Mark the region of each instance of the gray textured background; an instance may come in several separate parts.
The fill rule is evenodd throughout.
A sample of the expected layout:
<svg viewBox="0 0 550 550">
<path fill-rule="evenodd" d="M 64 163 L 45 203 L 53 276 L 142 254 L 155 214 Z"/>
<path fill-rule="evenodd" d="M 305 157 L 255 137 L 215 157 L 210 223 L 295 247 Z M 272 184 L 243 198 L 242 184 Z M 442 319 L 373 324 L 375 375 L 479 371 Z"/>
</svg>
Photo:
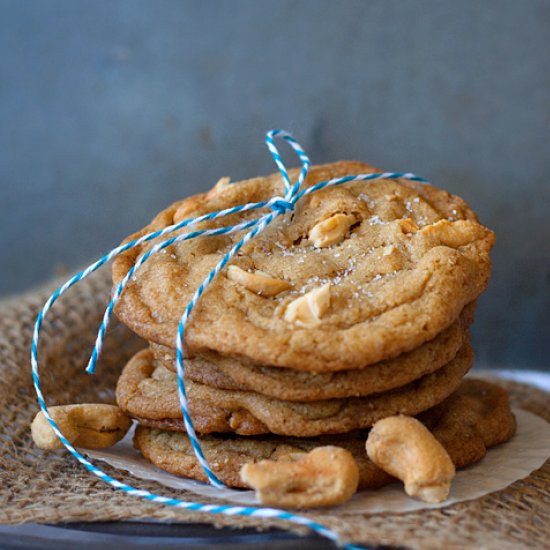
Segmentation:
<svg viewBox="0 0 550 550">
<path fill-rule="evenodd" d="M 237 179 L 273 171 L 272 162 L 263 145 L 263 133 L 273 126 L 291 129 L 318 163 L 349 157 L 365 160 L 385 169 L 413 171 L 465 197 L 497 233 L 494 278 L 479 307 L 475 336 L 479 365 L 550 368 L 550 221 L 550 1 L 343 1 L 277 2 L 255 1 L 212 2 L 5 1 L 0 2 L 0 243 L 2 254 L 0 294 L 22 291 L 47 279 L 61 265 L 71 268 L 93 258 L 148 221 L 156 211 L 176 199 L 208 187 L 222 174 Z"/>
</svg>

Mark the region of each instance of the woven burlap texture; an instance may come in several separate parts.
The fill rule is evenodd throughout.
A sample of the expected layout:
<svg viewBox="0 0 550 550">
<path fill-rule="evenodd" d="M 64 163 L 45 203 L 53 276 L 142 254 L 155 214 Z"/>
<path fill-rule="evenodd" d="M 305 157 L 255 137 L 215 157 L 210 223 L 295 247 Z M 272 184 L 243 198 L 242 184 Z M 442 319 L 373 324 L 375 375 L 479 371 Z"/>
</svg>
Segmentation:
<svg viewBox="0 0 550 550">
<path fill-rule="evenodd" d="M 215 516 L 150 503 L 115 490 L 90 474 L 64 451 L 45 453 L 35 448 L 30 437 L 30 423 L 38 408 L 32 383 L 29 354 L 33 323 L 39 309 L 55 287 L 54 283 L 35 291 L 0 303 L 0 434 L 0 523 L 94 521 L 152 518 L 185 522 L 205 522 L 217 525 L 270 527 L 277 526 L 303 533 L 305 529 L 280 521 L 248 518 Z M 500 549 L 528 547 L 546 547 L 550 538 L 550 460 L 541 469 L 504 490 L 474 501 L 461 503 L 442 509 L 402 514 L 344 515 L 335 510 L 306 514 L 311 518 L 326 525 L 340 534 L 343 540 L 366 544 L 404 545 L 417 549 L 479 547 Z M 104 270 L 80 283 L 60 299 L 45 322 L 40 353 L 43 388 L 48 404 L 88 402 L 114 402 L 114 385 L 123 363 L 144 344 L 115 322 L 109 332 L 103 355 L 93 378 L 82 372 L 109 295 L 109 274 Z M 507 382 L 513 403 L 550 421 L 550 397 L 545 393 L 525 385 Z M 145 482 L 106 466 L 108 473 L 136 486 L 169 496 L 170 490 L 153 482 Z M 195 501 L 197 496 L 178 490 L 177 498 Z M 217 502 L 202 498 L 202 502 Z"/>
</svg>

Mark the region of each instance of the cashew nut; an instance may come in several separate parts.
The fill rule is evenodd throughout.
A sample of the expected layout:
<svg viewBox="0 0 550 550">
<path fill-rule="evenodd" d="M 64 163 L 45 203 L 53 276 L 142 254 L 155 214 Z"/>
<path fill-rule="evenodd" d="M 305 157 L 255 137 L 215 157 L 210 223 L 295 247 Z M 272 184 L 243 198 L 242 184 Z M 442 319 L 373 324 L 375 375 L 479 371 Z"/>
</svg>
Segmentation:
<svg viewBox="0 0 550 550">
<path fill-rule="evenodd" d="M 430 239 L 435 243 L 454 248 L 458 248 L 464 246 L 473 241 L 481 238 L 487 230 L 474 221 L 468 220 L 459 220 L 452 222 L 444 219 L 423 227 L 420 231 L 420 235 Z"/>
<path fill-rule="evenodd" d="M 112 446 L 125 436 L 131 425 L 131 421 L 117 406 L 105 404 L 77 404 L 62 406 L 53 406 L 48 409 L 51 417 L 56 423 L 67 440 L 72 444 L 78 447 L 91 448 L 104 448 Z M 31 425 L 32 438 L 37 446 L 42 449 L 51 450 L 63 448 L 64 447 L 41 410 L 35 417 Z"/>
<path fill-rule="evenodd" d="M 308 235 L 309 238 L 313 243 L 315 247 L 320 248 L 327 247 L 333 244 L 341 242 L 351 226 L 356 222 L 354 215 L 338 213 L 322 221 L 313 226 Z"/>
<path fill-rule="evenodd" d="M 445 449 L 427 428 L 419 421 L 414 418 L 401 415 L 386 418 L 375 423 L 370 432 L 366 444 L 367 453 L 372 462 L 385 471 L 403 481 L 405 490 L 408 495 L 417 497 L 426 502 L 434 503 L 441 502 L 447 498 L 455 472 L 455 468 L 453 463 Z"/>
<path fill-rule="evenodd" d="M 216 194 L 221 191 L 223 190 L 230 185 L 231 179 L 230 177 L 226 176 L 225 177 L 221 177 L 210 191 L 209 193 L 212 194 Z"/>
<path fill-rule="evenodd" d="M 358 467 L 351 453 L 343 448 L 332 446 L 318 447 L 303 455 L 297 454 L 297 459 L 293 461 L 282 461 L 264 460 L 257 463 L 248 463 L 243 466 L 240 473 L 242 481 L 255 489 L 258 500 L 266 505 L 296 508 L 326 507 L 340 504 L 348 500 L 356 492 L 359 480 L 359 472 Z"/>
<path fill-rule="evenodd" d="M 289 289 L 291 285 L 287 281 L 273 278 L 268 274 L 262 271 L 257 270 L 253 273 L 248 272 L 235 265 L 229 265 L 227 272 L 227 277 L 232 280 L 244 286 L 248 289 L 260 295 L 269 297 L 274 296 L 285 290 Z"/>
<path fill-rule="evenodd" d="M 403 233 L 413 233 L 419 230 L 419 228 L 417 224 L 410 218 L 404 218 L 406 219 L 399 220 L 399 226 L 401 229 Z"/>
<path fill-rule="evenodd" d="M 320 324 L 322 315 L 327 311 L 330 306 L 330 282 L 320 287 L 314 289 L 289 303 L 284 314 L 284 320 L 288 322 L 293 322 L 297 325 L 306 328 L 313 327 Z"/>
</svg>

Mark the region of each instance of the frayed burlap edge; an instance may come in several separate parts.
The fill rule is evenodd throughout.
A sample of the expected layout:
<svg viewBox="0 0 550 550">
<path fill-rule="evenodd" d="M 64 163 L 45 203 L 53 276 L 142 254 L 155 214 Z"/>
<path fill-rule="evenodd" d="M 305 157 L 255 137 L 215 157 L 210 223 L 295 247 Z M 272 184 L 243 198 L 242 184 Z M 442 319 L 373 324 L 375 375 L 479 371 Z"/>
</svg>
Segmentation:
<svg viewBox="0 0 550 550">
<path fill-rule="evenodd" d="M 87 472 L 65 452 L 45 453 L 35 448 L 30 438 L 29 424 L 38 409 L 30 375 L 29 350 L 34 319 L 40 307 L 55 287 L 55 283 L 36 291 L 0 303 L 0 447 L 0 523 L 98 521 L 149 518 L 185 522 L 205 522 L 220 526 L 268 528 L 274 526 L 304 534 L 304 529 L 282 521 L 236 517 L 224 517 L 180 510 L 150 503 L 114 490 Z M 550 535 L 550 460 L 542 468 L 506 489 L 474 501 L 461 503 L 442 509 L 402 514 L 344 515 L 336 510 L 306 515 L 338 532 L 343 540 L 366 544 L 392 544 L 421 549 L 478 547 L 499 549 L 547 546 Z M 104 271 L 79 284 L 60 300 L 46 321 L 41 351 L 43 389 L 49 404 L 80 402 L 114 402 L 114 383 L 122 365 L 143 343 L 118 324 L 111 328 L 102 360 L 93 378 L 83 374 L 83 367 L 96 329 L 109 294 L 109 275 Z M 509 389 L 513 403 L 550 421 L 550 395 L 529 386 L 512 382 L 499 382 Z M 170 490 L 153 482 L 145 482 L 106 467 L 110 473 L 127 482 L 169 496 Z M 195 500 L 197 496 L 178 490 L 177 498 Z M 201 502 L 217 502 L 212 499 L 201 498 Z"/>
</svg>

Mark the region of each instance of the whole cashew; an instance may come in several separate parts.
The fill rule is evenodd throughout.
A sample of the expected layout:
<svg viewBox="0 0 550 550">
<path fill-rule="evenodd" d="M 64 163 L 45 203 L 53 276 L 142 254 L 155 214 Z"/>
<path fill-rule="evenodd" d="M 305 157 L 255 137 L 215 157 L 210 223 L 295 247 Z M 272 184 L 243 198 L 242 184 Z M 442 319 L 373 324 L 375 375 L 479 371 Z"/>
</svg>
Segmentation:
<svg viewBox="0 0 550 550">
<path fill-rule="evenodd" d="M 348 500 L 357 490 L 359 479 L 358 467 L 350 452 L 342 448 L 334 446 L 317 447 L 310 452 L 296 455 L 296 460 L 284 461 L 263 460 L 257 463 L 247 463 L 240 470 L 241 479 L 255 490 L 260 502 L 267 505 L 297 508 L 327 507 L 340 504 Z"/>
<path fill-rule="evenodd" d="M 454 465 L 446 451 L 429 430 L 419 421 L 414 418 L 401 415 L 386 418 L 375 423 L 370 432 L 366 444 L 367 453 L 372 462 L 385 471 L 403 481 L 406 493 L 411 496 L 415 496 L 424 501 L 434 503 L 441 502 L 447 498 L 455 472 Z"/>
<path fill-rule="evenodd" d="M 50 415 L 56 423 L 67 440 L 72 444 L 78 447 L 91 448 L 104 448 L 112 446 L 125 436 L 131 425 L 131 421 L 117 406 L 105 404 L 74 404 L 76 405 L 54 406 L 49 408 Z M 62 444 L 41 410 L 35 417 L 31 425 L 32 438 L 37 446 L 42 449 L 51 450 L 63 448 Z"/>
</svg>

